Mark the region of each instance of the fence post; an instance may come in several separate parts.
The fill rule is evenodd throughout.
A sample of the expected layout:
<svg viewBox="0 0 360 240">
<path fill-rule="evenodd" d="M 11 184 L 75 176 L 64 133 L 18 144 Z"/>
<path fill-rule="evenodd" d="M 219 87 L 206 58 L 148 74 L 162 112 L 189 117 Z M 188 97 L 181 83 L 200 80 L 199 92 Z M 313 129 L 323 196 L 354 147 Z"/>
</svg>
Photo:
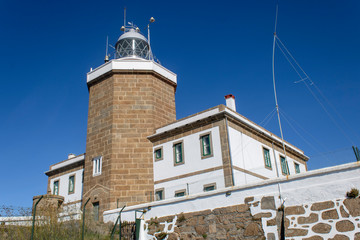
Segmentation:
<svg viewBox="0 0 360 240">
<path fill-rule="evenodd" d="M 83 212 L 82 216 L 83 220 L 82 229 L 82 240 L 84 240 L 84 236 L 85 226 L 85 208 L 90 199 L 90 197 L 86 202 L 83 207 Z"/>
<path fill-rule="evenodd" d="M 33 213 L 32 228 L 31 236 L 31 240 L 33 240 L 34 230 L 35 223 L 36 209 L 38 204 L 43 197 L 43 194 L 36 203 L 35 202 Z"/>
</svg>

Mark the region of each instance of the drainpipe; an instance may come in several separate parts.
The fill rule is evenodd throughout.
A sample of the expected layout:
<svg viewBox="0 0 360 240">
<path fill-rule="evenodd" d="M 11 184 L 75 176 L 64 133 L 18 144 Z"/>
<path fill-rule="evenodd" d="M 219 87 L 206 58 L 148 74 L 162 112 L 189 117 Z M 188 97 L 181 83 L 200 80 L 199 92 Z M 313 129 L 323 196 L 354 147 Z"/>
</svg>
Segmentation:
<svg viewBox="0 0 360 240">
<path fill-rule="evenodd" d="M 228 120 L 226 115 L 225 118 L 227 131 L 227 135 L 229 148 L 229 155 L 231 168 L 232 182 L 232 186 L 235 186 L 234 177 L 233 165 L 232 158 L 230 140 L 229 131 Z"/>
</svg>

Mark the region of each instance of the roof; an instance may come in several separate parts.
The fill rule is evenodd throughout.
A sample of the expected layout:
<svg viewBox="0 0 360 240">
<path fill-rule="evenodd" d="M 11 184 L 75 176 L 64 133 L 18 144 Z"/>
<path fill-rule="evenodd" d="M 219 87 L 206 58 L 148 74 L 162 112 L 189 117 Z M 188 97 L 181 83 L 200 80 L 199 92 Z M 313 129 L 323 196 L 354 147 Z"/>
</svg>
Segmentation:
<svg viewBox="0 0 360 240">
<path fill-rule="evenodd" d="M 54 164 L 50 166 L 50 170 L 45 172 L 46 175 L 49 176 L 53 175 L 59 172 L 73 168 L 81 165 L 84 164 L 85 158 L 85 153 L 84 153 L 69 159 L 67 159 L 58 163 Z"/>
<path fill-rule="evenodd" d="M 170 132 L 175 131 L 175 132 L 182 128 L 186 128 L 190 125 L 210 118 L 219 117 L 228 117 L 232 119 L 242 125 L 248 128 L 264 138 L 267 138 L 279 144 L 282 144 L 282 139 L 276 135 L 255 123 L 238 113 L 223 105 L 219 105 L 214 107 L 178 120 L 174 122 L 164 126 L 156 129 L 154 134 L 148 137 L 149 140 L 153 142 L 161 138 L 165 138 Z M 306 160 L 310 159 L 304 155 L 304 153 L 302 150 L 289 143 L 285 141 L 284 142 L 287 151 L 291 150 L 296 153 L 301 155 Z"/>
</svg>

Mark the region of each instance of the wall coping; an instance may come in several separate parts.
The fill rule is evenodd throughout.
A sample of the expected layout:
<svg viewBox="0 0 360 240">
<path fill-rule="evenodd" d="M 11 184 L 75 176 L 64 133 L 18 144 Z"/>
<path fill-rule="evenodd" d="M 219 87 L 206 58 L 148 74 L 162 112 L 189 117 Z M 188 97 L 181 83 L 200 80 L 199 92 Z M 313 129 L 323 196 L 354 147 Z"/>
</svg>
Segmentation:
<svg viewBox="0 0 360 240">
<path fill-rule="evenodd" d="M 216 195 L 224 194 L 228 192 L 236 191 L 240 191 L 245 189 L 261 187 L 263 186 L 280 183 L 306 178 L 314 177 L 320 175 L 336 172 L 344 171 L 349 170 L 356 168 L 360 168 L 360 162 L 353 162 L 355 163 L 350 163 L 319 169 L 293 175 L 266 180 L 260 182 L 239 186 L 235 186 L 216 190 L 209 192 L 199 193 L 182 197 L 163 200 L 125 207 L 123 212 L 132 211 L 137 209 L 141 209 L 158 206 L 164 205 L 168 205 L 173 203 L 182 202 L 193 200 L 200 198 Z M 113 214 L 119 212 L 121 208 L 109 210 L 103 213 L 104 216 Z"/>
</svg>

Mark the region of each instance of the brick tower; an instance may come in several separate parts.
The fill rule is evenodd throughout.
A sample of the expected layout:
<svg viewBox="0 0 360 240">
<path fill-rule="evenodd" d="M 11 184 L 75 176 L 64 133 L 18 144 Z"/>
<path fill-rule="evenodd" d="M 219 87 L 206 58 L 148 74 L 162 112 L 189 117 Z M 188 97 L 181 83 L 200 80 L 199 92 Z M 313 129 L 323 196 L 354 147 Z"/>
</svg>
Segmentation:
<svg viewBox="0 0 360 240">
<path fill-rule="evenodd" d="M 88 206 L 93 205 L 94 211 L 101 215 L 103 211 L 126 205 L 132 205 L 146 202 L 151 200 L 154 188 L 153 177 L 153 168 L 152 145 L 147 136 L 154 134 L 154 129 L 176 120 L 175 100 L 176 80 L 176 75 L 159 64 L 153 61 L 150 46 L 146 38 L 133 26 L 122 27 L 123 32 L 116 44 L 116 57 L 87 74 L 87 81 L 89 92 L 89 104 L 86 149 L 83 190 L 83 202 L 90 198 Z"/>
</svg>

